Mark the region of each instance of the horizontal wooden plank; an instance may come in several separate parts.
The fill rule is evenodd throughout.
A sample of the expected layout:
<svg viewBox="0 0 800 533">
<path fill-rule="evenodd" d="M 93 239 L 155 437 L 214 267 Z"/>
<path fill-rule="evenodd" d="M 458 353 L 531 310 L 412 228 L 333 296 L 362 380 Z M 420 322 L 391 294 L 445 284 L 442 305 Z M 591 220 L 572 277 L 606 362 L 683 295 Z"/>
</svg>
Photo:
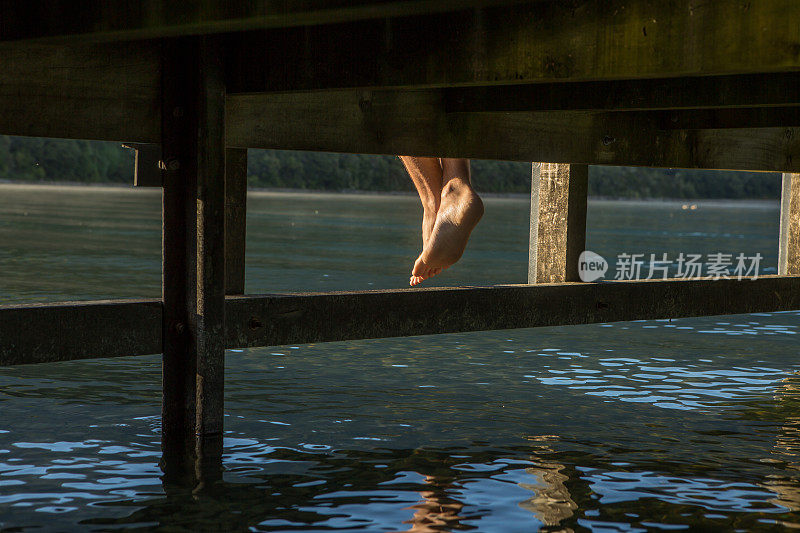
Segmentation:
<svg viewBox="0 0 800 533">
<path fill-rule="evenodd" d="M 604 112 L 448 112 L 449 89 L 416 90 L 346 90 L 230 96 L 228 100 L 228 146 L 389 154 L 407 154 L 571 163 L 711 168 L 797 172 L 800 165 L 800 134 L 794 127 L 800 122 L 798 107 L 753 109 Z M 11 47 L 0 59 L 5 74 L 0 80 L 0 134 L 160 143 L 160 68 L 157 46 L 151 43 L 135 47 L 125 44 Z M 756 100 L 769 104 L 791 96 L 791 90 L 785 87 Z M 580 84 L 560 84 L 565 93 Z M 579 90 L 576 105 L 582 102 Z"/>
<path fill-rule="evenodd" d="M 0 366 L 133 355 L 156 354 L 161 352 L 162 304 L 160 300 L 109 300 L 103 301 L 69 302 L 46 304 L 0 306 Z"/>
<path fill-rule="evenodd" d="M 228 146 L 385 154 L 412 154 L 420 156 L 454 157 L 584 164 L 700 168 L 797 172 L 800 167 L 800 130 L 796 127 L 754 127 L 747 129 L 723 129 L 747 124 L 748 120 L 768 119 L 798 126 L 800 121 L 795 111 L 782 114 L 766 109 L 751 114 L 740 110 L 705 112 L 704 118 L 711 129 L 693 129 L 703 125 L 691 119 L 692 111 L 581 112 L 563 111 L 499 113 L 495 112 L 447 113 L 444 89 L 420 90 L 345 90 L 271 94 L 229 95 L 227 109 Z M 681 129 L 681 121 L 692 125 L 692 129 Z M 762 126 L 762 121 L 749 125 Z"/>
<path fill-rule="evenodd" d="M 40 45 L 0 46 L 0 134 L 29 136 L 126 141 L 147 143 L 160 142 L 161 114 L 158 102 L 161 79 L 160 61 L 157 43 L 115 44 L 71 46 Z"/>
<path fill-rule="evenodd" d="M 250 92 L 357 87 L 413 87 L 654 78 L 799 71 L 800 67 L 800 3 L 795 0 L 761 0 L 757 2 L 676 0 L 668 2 L 649 0 L 579 0 L 567 2 L 536 2 L 415 17 L 398 17 L 313 27 L 292 28 L 234 35 L 229 50 L 229 92 Z"/>
<path fill-rule="evenodd" d="M 639 320 L 783 311 L 800 309 L 800 277 L 765 276 L 755 280 L 679 280 L 521 285 L 485 287 L 404 289 L 376 291 L 233 296 L 226 296 L 226 347 L 233 348 L 503 329 Z M 113 300 L 46 304 L 0 306 L 0 366 L 94 358 L 152 354 L 161 352 L 162 304 L 161 300 Z"/>
<path fill-rule="evenodd" d="M 386 0 L 251 0 L 244 2 L 233 2 L 221 0 L 208 0 L 201 2 L 187 2 L 183 0 L 153 0 L 130 2 L 110 2 L 106 0 L 81 0 L 79 7 L 72 0 L 0 0 L 0 40 L 38 39 L 131 40 L 238 31 L 260 28 L 321 24 L 403 15 L 424 14 L 489 5 L 509 3 L 509 0 Z"/>
<path fill-rule="evenodd" d="M 769 276 L 753 280 L 673 280 L 497 286 L 481 288 L 439 288 L 309 294 L 228 297 L 226 306 L 227 344 L 230 348 L 475 331 L 670 318 L 794 310 L 800 308 L 800 277 Z"/>
<path fill-rule="evenodd" d="M 444 94 L 446 112 L 473 112 L 576 111 L 720 109 L 732 108 L 800 106 L 800 72 L 787 73 L 751 74 L 724 76 L 691 77 L 558 83 L 536 83 L 458 87 L 448 88 Z"/>
</svg>

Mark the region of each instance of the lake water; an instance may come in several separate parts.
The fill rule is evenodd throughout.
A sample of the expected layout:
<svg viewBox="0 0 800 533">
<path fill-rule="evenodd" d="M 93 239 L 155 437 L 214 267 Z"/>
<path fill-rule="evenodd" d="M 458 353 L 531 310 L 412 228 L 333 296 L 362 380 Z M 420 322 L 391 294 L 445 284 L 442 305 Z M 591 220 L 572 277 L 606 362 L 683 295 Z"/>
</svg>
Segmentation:
<svg viewBox="0 0 800 533">
<path fill-rule="evenodd" d="M 770 530 L 800 527 L 800 363 L 797 340 L 798 312 L 665 320 L 233 350 L 227 353 L 224 480 L 199 493 L 163 487 L 160 480 L 160 359 L 152 356 L 0 368 L 0 531 L 220 530 L 307 531 L 549 531 Z M 0 185 L 0 303 L 160 296 L 160 194 L 153 190 L 29 187 Z M 248 198 L 247 292 L 404 287 L 419 246 L 419 206 L 412 197 L 269 194 L 257 193 Z M 613 261 L 618 253 L 762 253 L 762 273 L 776 272 L 778 203 L 698 203 L 695 210 L 678 203 L 590 202 L 588 248 Z M 528 201 L 491 197 L 463 261 L 433 280 L 432 285 L 481 285 L 526 281 Z"/>
</svg>

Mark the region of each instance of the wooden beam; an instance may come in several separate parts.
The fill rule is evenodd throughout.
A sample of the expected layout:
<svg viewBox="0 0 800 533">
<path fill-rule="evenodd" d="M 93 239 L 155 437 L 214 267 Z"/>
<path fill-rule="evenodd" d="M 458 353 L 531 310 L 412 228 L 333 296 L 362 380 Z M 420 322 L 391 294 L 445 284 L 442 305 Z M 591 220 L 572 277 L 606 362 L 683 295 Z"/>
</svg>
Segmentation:
<svg viewBox="0 0 800 533">
<path fill-rule="evenodd" d="M 398 289 L 377 291 L 231 296 L 225 298 L 226 348 L 235 348 L 498 329 L 504 329 L 782 311 L 800 309 L 800 277 L 763 276 L 756 279 L 611 281 L 596 283 L 570 283 L 457 288 Z M 26 364 L 86 358 L 143 355 L 161 351 L 161 302 L 157 300 L 115 300 L 106 301 L 0 306 L 0 365 Z"/>
<path fill-rule="evenodd" d="M 411 153 L 421 156 L 455 157 L 585 164 L 800 172 L 800 127 L 781 127 L 738 129 L 669 129 L 664 126 L 670 119 L 662 111 L 590 112 L 446 113 L 442 89 L 410 91 L 363 91 L 347 90 L 286 94 L 229 95 L 227 108 L 228 146 L 385 154 Z"/>
<path fill-rule="evenodd" d="M 545 163 L 533 163 L 532 169 L 531 208 L 529 250 L 528 283 L 555 283 L 580 281 L 578 270 L 578 258 L 585 249 L 586 221 L 588 182 L 588 166 Z"/>
<path fill-rule="evenodd" d="M 754 280 L 657 280 L 622 282 L 577 283 L 498 286 L 482 288 L 441 288 L 329 293 L 227 297 L 227 346 L 231 348 L 462 332 L 470 331 L 582 324 L 607 322 L 782 311 L 800 309 L 800 277 L 768 276 Z"/>
<path fill-rule="evenodd" d="M 206 464 L 209 450 L 216 457 L 210 463 L 218 463 L 223 421 L 224 335 L 224 215 L 225 179 L 224 109 L 225 95 L 218 46 L 208 36 L 194 39 L 177 40 L 165 46 L 163 89 L 163 151 L 165 162 L 163 204 L 163 297 L 164 303 L 162 444 L 164 452 L 164 472 L 169 478 L 208 477 L 197 469 Z M 215 466 L 213 478 L 220 473 Z"/>
<path fill-rule="evenodd" d="M 228 148 L 226 152 L 225 171 L 225 291 L 227 295 L 241 294 L 245 291 L 246 218 L 247 184 L 247 149 Z"/>
<path fill-rule="evenodd" d="M 381 86 L 390 87 L 505 84 L 516 83 L 655 78 L 797 71 L 800 67 L 800 24 L 800 4 L 794 0 L 763 0 L 745 3 L 736 0 L 655 2 L 651 0 L 580 0 L 572 2 L 536 2 L 415 17 L 400 17 L 323 26 L 284 29 L 232 36 L 229 92 L 249 92 Z"/>
<path fill-rule="evenodd" d="M 31 0 L 24 2 L 13 0 L 0 0 L 0 40 L 38 39 L 61 40 L 126 40 L 184 36 L 278 27 L 333 23 L 347 21 L 417 14 L 425 14 L 490 5 L 509 3 L 509 0 L 390 0 L 292 0 L 277 2 L 266 0 L 251 0 L 247 2 L 228 2 L 221 0 L 209 0 L 199 3 L 190 3 L 180 0 L 157 0 L 126 3 L 117 3 L 104 0 L 82 0 L 79 10 L 70 0 Z"/>
<path fill-rule="evenodd" d="M 0 366 L 52 362 L 88 358 L 97 358 L 152 354 L 161 353 L 161 332 L 162 306 L 160 300 L 107 300 L 101 301 L 42 304 L 8 305 L 0 307 Z"/>
<path fill-rule="evenodd" d="M 0 134 L 10 135 L 159 143 L 161 134 L 159 98 L 161 70 L 158 43 L 111 43 L 102 45 L 64 46 L 27 45 L 23 46 L 0 46 Z"/>
<path fill-rule="evenodd" d="M 537 111 L 578 111 L 710 109 L 734 109 L 750 107 L 777 107 L 800 106 L 800 72 L 789 73 L 747 74 L 726 76 L 688 77 L 580 82 L 533 83 L 506 85 L 490 85 L 447 88 L 444 93 L 446 112 L 514 112 Z"/>
<path fill-rule="evenodd" d="M 526 116 L 534 129 L 575 129 L 589 135 L 596 133 L 580 128 L 587 123 L 634 124 L 637 138 L 648 128 L 652 139 L 665 135 L 658 130 L 701 130 L 749 127 L 763 130 L 746 134 L 771 154 L 792 157 L 766 139 L 779 140 L 781 133 L 763 131 L 765 127 L 797 126 L 798 119 L 797 97 L 797 73 L 672 80 L 632 80 L 590 83 L 554 83 L 521 86 L 526 90 L 505 87 L 382 91 L 336 91 L 293 95 L 232 95 L 233 118 L 241 122 L 230 135 L 228 146 L 241 147 L 252 137 L 255 148 L 266 143 L 258 138 L 260 129 L 242 134 L 243 128 L 260 127 L 265 115 L 237 117 L 236 108 L 256 101 L 253 111 L 269 112 L 271 101 L 286 99 L 290 105 L 282 112 L 294 121 L 304 118 L 293 114 L 317 105 L 327 108 L 344 105 L 352 128 L 352 118 L 369 118 L 363 126 L 369 137 L 396 135 L 391 130 L 391 122 L 402 112 L 393 102 L 431 116 L 408 120 L 431 123 L 460 120 L 464 126 L 483 127 L 477 114 L 492 112 L 485 117 L 502 118 L 505 111 L 517 111 L 507 119 L 512 123 Z M 0 134 L 124 141 L 156 144 L 161 142 L 160 107 L 161 60 L 158 42 L 64 45 L 0 45 L 0 66 L 4 74 L 0 79 Z M 543 111 L 605 109 L 676 108 L 670 111 L 627 114 L 604 113 L 532 115 L 522 112 L 529 107 Z M 308 123 L 270 125 L 287 131 L 285 146 L 271 142 L 270 147 L 291 148 L 298 146 L 295 137 L 311 138 Z M 388 153 L 386 147 L 353 144 L 340 147 L 340 151 Z M 512 153 L 519 139 L 510 148 L 512 155 L 502 156 L 506 149 L 492 151 L 494 158 L 531 160 Z M 788 109 L 741 109 L 746 106 L 783 107 Z M 619 139 L 623 135 L 602 133 L 601 139 Z M 735 108 L 731 110 L 694 109 L 708 106 Z M 534 160 L 570 161 L 541 155 Z M 779 164 L 767 170 L 796 170 Z M 462 139 L 451 140 L 456 149 L 462 149 Z M 679 146 L 683 132 L 674 132 L 675 142 Z M 496 102 L 511 101 L 507 110 Z M 707 152 L 714 149 L 702 145 L 696 148 Z M 426 138 L 415 144 L 431 146 Z M 328 68 L 320 63 L 315 71 Z M 614 164 L 625 164 L 619 156 Z M 536 126 L 538 116 L 545 122 Z M 694 133 L 686 132 L 690 142 Z M 654 162 L 658 167 L 670 164 Z"/>
<path fill-rule="evenodd" d="M 782 177 L 782 189 L 780 219 L 778 274 L 783 275 L 800 275 L 800 174 L 784 173 Z"/>
</svg>

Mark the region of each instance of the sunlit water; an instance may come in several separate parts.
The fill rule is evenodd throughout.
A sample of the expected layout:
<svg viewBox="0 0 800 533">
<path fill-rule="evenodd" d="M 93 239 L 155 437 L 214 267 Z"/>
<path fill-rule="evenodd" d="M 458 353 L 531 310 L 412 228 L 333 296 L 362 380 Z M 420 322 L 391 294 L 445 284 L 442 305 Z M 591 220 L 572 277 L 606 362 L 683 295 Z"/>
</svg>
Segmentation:
<svg viewBox="0 0 800 533">
<path fill-rule="evenodd" d="M 227 352 L 224 481 L 200 493 L 163 488 L 157 463 L 160 453 L 160 360 L 153 356 L 0 368 L 0 530 L 103 531 L 122 529 L 320 531 L 339 529 L 371 531 L 427 531 L 474 530 L 496 532 L 552 530 L 641 531 L 688 528 L 747 531 L 800 526 L 800 414 L 796 312 L 637 322 L 234 350 Z M 160 196 L 156 190 L 0 187 L 0 303 L 127 297 L 159 297 Z M 419 247 L 419 209 L 413 197 L 396 196 L 251 195 L 248 204 L 247 292 L 403 287 Z M 588 248 L 612 260 L 619 253 L 762 253 L 762 272 L 775 272 L 778 223 L 777 203 L 700 203 L 695 211 L 674 203 L 591 202 Z M 523 199 L 486 199 L 487 211 L 462 261 L 435 280 L 442 285 L 524 282 L 527 270 L 528 203 Z"/>
</svg>

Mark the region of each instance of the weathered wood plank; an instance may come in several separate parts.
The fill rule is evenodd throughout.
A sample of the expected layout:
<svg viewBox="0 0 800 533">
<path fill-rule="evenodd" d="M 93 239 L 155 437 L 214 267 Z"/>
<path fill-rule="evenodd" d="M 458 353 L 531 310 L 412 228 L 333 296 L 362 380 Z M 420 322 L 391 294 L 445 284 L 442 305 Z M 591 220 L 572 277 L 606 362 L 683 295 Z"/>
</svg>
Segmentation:
<svg viewBox="0 0 800 533">
<path fill-rule="evenodd" d="M 687 77 L 559 83 L 533 83 L 506 85 L 490 85 L 447 88 L 444 93 L 446 112 L 500 112 L 545 111 L 661 110 L 713 108 L 774 107 L 800 106 L 800 72 L 785 73 L 753 74 L 722 76 Z"/>
<path fill-rule="evenodd" d="M 229 295 L 245 293 L 246 213 L 247 191 L 247 149 L 228 148 L 226 152 L 225 171 L 225 293 Z"/>
<path fill-rule="evenodd" d="M 27 45 L 23 46 L 0 46 L 0 134 L 27 136 L 51 137 L 157 143 L 161 141 L 160 108 L 158 102 L 161 79 L 158 43 L 112 44 L 100 45 L 64 46 Z"/>
<path fill-rule="evenodd" d="M 103 0 L 83 0 L 78 10 L 70 0 L 31 0 L 24 2 L 13 0 L 1 0 L 0 5 L 0 40 L 62 38 L 60 39 L 110 40 L 147 39 L 239 31 L 251 29 L 332 23 L 373 18 L 432 13 L 490 5 L 513 3 L 508 0 L 386 0 L 293 0 L 277 2 L 269 0 L 251 0 L 247 2 L 233 2 L 218 0 L 189 3 L 182 0 L 154 0 L 120 3 Z"/>
<path fill-rule="evenodd" d="M 588 166 L 545 163 L 533 163 L 532 169 L 531 207 L 529 249 L 528 283 L 555 283 L 580 281 L 578 270 L 578 258 L 585 249 L 588 182 Z"/>
<path fill-rule="evenodd" d="M 1 134 L 160 143 L 160 55 L 158 42 L 61 46 L 50 45 L 0 46 L 0 66 L 5 74 L 0 79 L 0 130 Z M 555 128 L 582 130 L 584 136 L 598 133 L 580 128 L 587 123 L 597 129 L 620 129 L 632 123 L 638 139 L 643 131 L 651 129 L 653 142 L 665 146 L 662 137 L 678 136 L 672 143 L 681 145 L 681 131 L 665 134 L 659 130 L 677 130 L 797 126 L 798 108 L 741 110 L 743 106 L 788 106 L 797 101 L 796 73 L 718 78 L 668 81 L 662 89 L 646 80 L 606 81 L 608 92 L 583 83 L 547 83 L 533 93 L 538 103 L 533 108 L 577 110 L 598 107 L 634 109 L 647 106 L 684 108 L 674 111 L 622 114 L 589 112 L 575 115 L 514 113 L 507 116 L 511 127 L 521 118 L 550 135 Z M 392 124 L 405 107 L 429 116 L 408 117 L 406 121 L 434 124 L 438 122 L 454 123 L 452 127 L 482 127 L 483 120 L 495 123 L 504 116 L 493 102 L 516 101 L 511 110 L 524 109 L 521 96 L 506 99 L 503 95 L 514 88 L 504 87 L 401 91 L 337 91 L 292 95 L 269 95 L 251 111 L 271 112 L 269 102 L 285 99 L 289 104 L 284 112 L 292 121 L 304 118 L 295 114 L 305 109 L 307 121 L 321 106 L 320 119 L 337 112 L 339 106 L 347 121 L 335 116 L 335 124 L 352 125 L 353 119 L 360 120 L 364 134 L 374 144 L 372 137 L 386 138 L 394 135 Z M 313 137 L 309 125 L 288 123 L 271 125 L 288 141 L 286 147 L 272 141 L 269 147 L 290 148 L 299 146 L 293 136 Z M 259 136 L 241 132 L 265 116 L 243 116 L 243 122 L 233 128 L 227 145 L 239 147 L 255 136 L 253 148 L 266 144 Z M 470 89 L 501 91 L 493 98 L 490 92 L 458 106 L 458 92 Z M 770 146 L 767 136 L 775 141 L 781 136 L 765 131 L 747 133 L 755 146 Z M 232 96 L 233 113 L 228 115 L 239 122 L 236 110 L 260 96 Z M 385 148 L 353 145 L 341 147 L 340 151 L 394 153 Z M 491 158 L 532 160 L 530 156 L 514 156 L 512 144 L 509 157 L 501 154 L 507 150 L 493 150 Z M 750 168 L 773 170 L 796 170 L 790 167 L 761 165 Z M 706 106 L 735 107 L 730 111 L 691 109 Z M 535 160 L 570 161 L 570 157 L 549 158 L 542 155 Z M 601 140 L 619 139 L 624 134 L 601 134 Z M 462 139 L 454 138 L 447 142 L 462 151 Z M 428 139 L 422 138 L 415 145 L 431 146 Z M 707 142 L 709 134 L 704 132 L 698 142 Z M 312 142 L 298 144 L 314 150 Z M 656 166 L 671 166 L 667 163 L 652 162 Z M 625 164 L 618 156 L 613 164 Z M 739 135 L 728 131 L 723 137 Z M 686 133 L 689 143 L 694 134 Z"/>
<path fill-rule="evenodd" d="M 579 0 L 568 2 L 537 2 L 416 17 L 401 17 L 323 26 L 294 28 L 234 36 L 229 92 L 251 92 L 342 87 L 478 85 L 555 81 L 578 81 L 798 71 L 800 67 L 800 4 L 794 0 L 763 0 L 743 3 L 738 0 L 655 2 L 651 0 Z"/>
<path fill-rule="evenodd" d="M 225 170 L 224 115 L 225 93 L 218 47 L 208 36 L 175 41 L 165 46 L 163 93 L 163 152 L 167 170 L 164 175 L 163 292 L 164 307 L 163 424 L 164 471 L 168 477 L 183 477 L 205 462 L 207 446 L 217 450 L 216 440 L 221 439 L 223 417 L 224 339 L 224 228 Z"/>
<path fill-rule="evenodd" d="M 227 298 L 227 346 L 231 348 L 459 332 L 654 319 L 780 311 L 800 309 L 800 277 L 767 276 L 754 280 L 656 280 L 625 282 L 577 283 L 498 286 L 482 288 L 450 288 L 404 289 L 380 291 L 254 296 L 233 296 Z"/>
<path fill-rule="evenodd" d="M 286 94 L 229 95 L 227 108 L 228 146 L 385 154 L 412 153 L 421 156 L 474 158 L 584 164 L 726 169 L 800 172 L 800 128 L 794 127 L 735 129 L 666 129 L 669 116 L 660 111 L 588 112 L 446 113 L 441 89 L 411 91 L 365 91 L 347 90 Z"/>
<path fill-rule="evenodd" d="M 109 301 L 67 302 L 48 304 L 9 305 L 0 307 L 0 366 L 52 362 L 88 358 L 97 358 L 152 354 L 161 353 L 161 333 L 162 305 L 160 300 L 107 300 Z"/>
<path fill-rule="evenodd" d="M 226 347 L 233 348 L 486 330 L 568 325 L 649 319 L 675 318 L 795 310 L 800 308 L 800 277 L 763 276 L 756 280 L 662 280 L 494 286 L 490 287 L 406 289 L 377 291 L 233 296 L 225 297 Z M 113 300 L 106 301 L 0 306 L 0 366 L 90 358 L 152 354 L 161 351 L 161 302 L 157 300 Z"/>
<path fill-rule="evenodd" d="M 782 193 L 781 200 L 779 246 L 778 273 L 782 275 L 800 275 L 800 174 L 784 173 L 782 179 Z"/>
</svg>

